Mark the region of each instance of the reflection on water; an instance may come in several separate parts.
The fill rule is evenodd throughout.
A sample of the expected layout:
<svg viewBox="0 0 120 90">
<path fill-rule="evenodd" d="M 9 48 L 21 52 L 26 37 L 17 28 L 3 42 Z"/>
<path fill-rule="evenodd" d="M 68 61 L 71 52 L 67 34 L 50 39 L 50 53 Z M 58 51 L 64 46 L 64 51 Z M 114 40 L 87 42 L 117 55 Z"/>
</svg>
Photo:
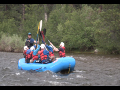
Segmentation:
<svg viewBox="0 0 120 90">
<path fill-rule="evenodd" d="M 54 73 L 50 71 L 41 72 L 27 71 L 22 70 L 18 70 L 17 63 L 19 59 L 23 57 L 22 53 L 14 53 L 4 52 L 0 52 L 0 85 L 4 86 L 8 85 L 25 86 L 45 86 L 43 85 L 52 86 L 56 86 L 54 85 L 61 86 L 84 86 L 103 85 L 120 85 L 120 55 L 107 55 L 89 54 L 80 54 L 68 53 L 65 55 L 69 56 L 71 56 L 76 59 L 76 64 L 75 69 L 72 73 L 68 74 Z M 56 53 L 55 54 L 58 58 L 58 53 Z"/>
</svg>

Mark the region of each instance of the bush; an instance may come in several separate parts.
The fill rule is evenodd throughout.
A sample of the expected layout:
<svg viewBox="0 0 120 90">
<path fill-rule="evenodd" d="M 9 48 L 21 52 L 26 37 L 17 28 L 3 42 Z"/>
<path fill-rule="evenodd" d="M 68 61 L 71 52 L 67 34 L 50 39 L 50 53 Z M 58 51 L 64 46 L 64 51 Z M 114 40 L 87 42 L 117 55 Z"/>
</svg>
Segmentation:
<svg viewBox="0 0 120 90">
<path fill-rule="evenodd" d="M 17 52 L 22 52 L 23 50 L 24 43 L 25 43 L 22 39 L 22 37 L 18 37 L 18 35 L 14 34 L 11 36 L 3 33 L 0 40 L 1 45 L 0 46 L 0 50 L 3 51 Z"/>
</svg>

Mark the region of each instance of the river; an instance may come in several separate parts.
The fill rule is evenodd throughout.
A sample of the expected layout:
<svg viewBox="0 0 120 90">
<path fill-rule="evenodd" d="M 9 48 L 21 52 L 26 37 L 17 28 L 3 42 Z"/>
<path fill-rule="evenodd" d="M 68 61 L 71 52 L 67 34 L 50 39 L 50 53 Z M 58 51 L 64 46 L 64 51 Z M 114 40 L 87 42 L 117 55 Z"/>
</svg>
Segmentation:
<svg viewBox="0 0 120 90">
<path fill-rule="evenodd" d="M 26 71 L 22 70 L 18 70 L 18 60 L 23 57 L 23 54 L 21 53 L 2 52 L 1 52 L 0 53 L 0 85 L 3 86 L 109 86 L 113 85 L 116 86 L 120 86 L 120 55 L 115 55 L 89 54 L 82 54 L 66 53 L 66 56 L 71 56 L 76 59 L 75 71 L 74 71 L 69 74 L 53 73 L 49 71 L 41 72 Z M 55 53 L 56 57 L 58 57 L 58 53 Z"/>
</svg>

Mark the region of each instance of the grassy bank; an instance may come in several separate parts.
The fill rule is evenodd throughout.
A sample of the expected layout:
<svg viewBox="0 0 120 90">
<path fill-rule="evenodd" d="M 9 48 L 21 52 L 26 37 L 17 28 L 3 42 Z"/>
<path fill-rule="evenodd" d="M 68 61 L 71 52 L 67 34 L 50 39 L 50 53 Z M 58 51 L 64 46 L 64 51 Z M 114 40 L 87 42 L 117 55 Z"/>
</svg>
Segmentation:
<svg viewBox="0 0 120 90">
<path fill-rule="evenodd" d="M 0 51 L 14 52 L 22 52 L 23 50 L 23 48 L 25 41 L 22 40 L 22 37 L 17 36 L 19 35 L 14 34 L 11 36 L 8 35 L 4 33 L 2 33 L 0 40 L 0 44 L 1 42 L 0 47 Z"/>
<path fill-rule="evenodd" d="M 0 51 L 11 52 L 15 52 L 22 53 L 25 42 L 25 40 L 21 39 L 23 38 L 19 36 L 16 34 L 11 35 L 13 36 L 3 33 L 4 32 L 0 32 Z M 86 51 L 82 51 L 77 49 L 67 50 L 68 47 L 66 45 L 66 53 L 76 53 L 80 54 L 87 53 L 91 53 L 91 54 L 96 52 L 94 51 L 96 50 L 92 49 Z M 119 51 L 115 50 L 117 51 L 111 51 L 113 52 L 106 50 L 108 49 L 102 49 L 98 48 L 98 52 L 97 50 L 96 54 L 119 54 Z M 59 47 L 58 45 L 57 47 Z"/>
<path fill-rule="evenodd" d="M 67 51 L 66 49 L 66 53 L 70 53 L 83 54 L 119 54 L 119 52 L 113 51 L 112 53 L 107 51 L 108 50 L 101 49 L 99 48 L 97 52 L 93 49 L 91 50 L 85 51 L 75 50 Z"/>
</svg>

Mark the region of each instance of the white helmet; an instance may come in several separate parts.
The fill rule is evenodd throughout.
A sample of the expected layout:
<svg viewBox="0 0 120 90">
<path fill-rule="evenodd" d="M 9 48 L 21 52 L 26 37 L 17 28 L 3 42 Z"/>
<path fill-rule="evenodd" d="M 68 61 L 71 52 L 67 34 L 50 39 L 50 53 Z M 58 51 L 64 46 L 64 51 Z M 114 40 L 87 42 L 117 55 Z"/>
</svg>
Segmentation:
<svg viewBox="0 0 120 90">
<path fill-rule="evenodd" d="M 46 45 L 42 44 L 39 46 L 43 49 L 46 47 L 44 46 Z"/>
<path fill-rule="evenodd" d="M 59 44 L 63 47 L 64 47 L 64 43 L 62 42 Z"/>
<path fill-rule="evenodd" d="M 24 46 L 24 50 L 27 50 L 27 46 Z"/>
<path fill-rule="evenodd" d="M 30 49 L 31 51 L 36 49 L 35 48 L 33 45 Z"/>
</svg>

